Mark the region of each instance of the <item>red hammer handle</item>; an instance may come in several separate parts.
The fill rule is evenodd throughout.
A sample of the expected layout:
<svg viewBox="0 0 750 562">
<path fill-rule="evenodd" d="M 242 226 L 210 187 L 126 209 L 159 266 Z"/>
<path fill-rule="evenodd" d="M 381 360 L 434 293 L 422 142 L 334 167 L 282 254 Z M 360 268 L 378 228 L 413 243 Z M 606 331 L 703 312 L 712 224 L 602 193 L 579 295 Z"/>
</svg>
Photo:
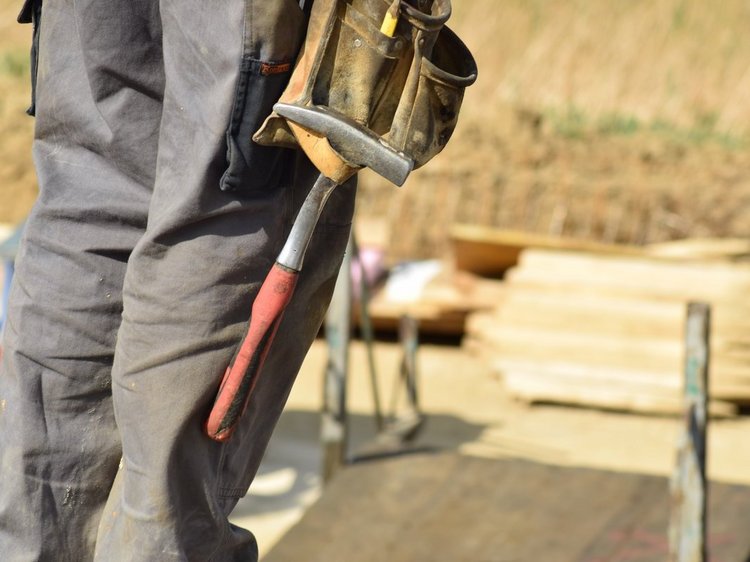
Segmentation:
<svg viewBox="0 0 750 562">
<path fill-rule="evenodd" d="M 226 370 L 214 404 L 205 425 L 205 431 L 210 438 L 222 442 L 227 440 L 232 434 L 238 421 L 247 407 L 250 396 L 254 388 L 279 325 L 285 309 L 292 297 L 298 277 L 298 272 L 285 268 L 276 262 L 265 279 L 252 306 L 249 326 L 246 334 L 233 360 Z"/>
</svg>

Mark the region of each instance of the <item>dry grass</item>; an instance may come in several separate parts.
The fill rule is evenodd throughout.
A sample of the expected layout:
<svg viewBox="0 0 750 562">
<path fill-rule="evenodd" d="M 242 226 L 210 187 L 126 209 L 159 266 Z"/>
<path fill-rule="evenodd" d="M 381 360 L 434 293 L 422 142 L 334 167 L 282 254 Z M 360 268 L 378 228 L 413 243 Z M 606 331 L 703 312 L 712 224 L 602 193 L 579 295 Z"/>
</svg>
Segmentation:
<svg viewBox="0 0 750 562">
<path fill-rule="evenodd" d="M 455 220 L 608 241 L 641 243 L 693 236 L 750 236 L 750 127 L 750 38 L 745 31 L 750 23 L 750 9 L 740 0 L 709 4 L 695 0 L 665 0 L 619 3 L 602 0 L 518 0 L 499 3 L 493 0 L 455 1 L 452 24 L 477 56 L 481 79 L 467 93 L 461 123 L 449 147 L 431 165 L 415 174 L 402 192 L 395 195 L 376 178 L 364 177 L 359 214 L 386 216 L 392 225 L 391 246 L 394 259 L 440 255 L 447 250 L 446 226 Z"/>
<path fill-rule="evenodd" d="M 36 181 L 31 158 L 31 144 L 33 133 L 33 119 L 24 113 L 30 102 L 30 88 L 28 74 L 28 46 L 31 30 L 30 26 L 22 26 L 15 23 L 16 15 L 20 7 L 20 2 L 1 0 L 0 5 L 0 222 L 18 222 L 25 216 L 33 203 L 36 193 Z"/>
<path fill-rule="evenodd" d="M 476 54 L 483 77 L 469 97 L 472 114 L 482 106 L 507 104 L 539 110 L 576 107 L 595 117 L 617 114 L 631 115 L 644 122 L 663 121 L 688 129 L 709 119 L 721 131 L 746 134 L 750 126 L 750 36 L 746 31 L 750 25 L 750 9 L 744 0 L 729 0 L 713 3 L 696 0 L 637 0 L 626 2 L 613 2 L 609 0 L 510 0 L 500 3 L 495 0 L 460 0 L 455 3 L 453 23 Z"/>
<path fill-rule="evenodd" d="M 476 55 L 481 79 L 468 91 L 459 129 L 445 152 L 411 178 L 400 192 L 365 174 L 358 212 L 362 216 L 387 219 L 391 224 L 391 245 L 394 258 L 439 255 L 446 250 L 445 233 L 450 222 L 463 221 L 612 241 L 644 242 L 692 236 L 750 236 L 750 34 L 750 10 L 743 0 L 708 3 L 697 0 L 635 0 L 627 3 L 602 0 L 455 0 L 452 24 Z M 29 98 L 24 63 L 31 28 L 13 23 L 19 1 L 0 0 L 0 221 L 16 221 L 26 213 L 36 192 L 30 156 L 32 120 L 23 114 Z"/>
</svg>

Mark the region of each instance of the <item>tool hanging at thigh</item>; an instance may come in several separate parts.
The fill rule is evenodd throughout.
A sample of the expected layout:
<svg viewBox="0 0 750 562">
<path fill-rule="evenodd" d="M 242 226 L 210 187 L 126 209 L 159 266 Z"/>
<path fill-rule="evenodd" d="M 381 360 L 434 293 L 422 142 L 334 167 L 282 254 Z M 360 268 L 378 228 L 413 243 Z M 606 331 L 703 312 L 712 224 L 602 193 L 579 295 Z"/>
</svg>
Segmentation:
<svg viewBox="0 0 750 562">
<path fill-rule="evenodd" d="M 204 430 L 213 439 L 224 442 L 232 435 L 254 389 L 285 309 L 292 297 L 307 248 L 320 215 L 332 190 L 366 166 L 398 186 L 403 184 L 412 170 L 422 166 L 444 148 L 455 128 L 465 88 L 477 79 L 476 63 L 466 47 L 445 25 L 451 11 L 450 0 L 313 0 L 306 39 L 286 89 L 254 139 L 258 144 L 301 148 L 321 173 L 300 209 L 288 239 L 253 303 L 248 330 L 224 375 Z"/>
<path fill-rule="evenodd" d="M 323 107 L 350 118 L 379 137 L 382 142 L 411 159 L 415 168 L 422 166 L 445 147 L 455 128 L 465 89 L 477 79 L 477 69 L 473 57 L 461 41 L 445 24 L 451 13 L 451 0 L 314 0 L 305 42 L 288 85 L 279 102 L 299 107 Z M 341 179 L 358 165 L 348 161 L 320 135 L 274 112 L 253 138 L 260 144 L 301 147 L 321 171 L 333 179 Z"/>
</svg>

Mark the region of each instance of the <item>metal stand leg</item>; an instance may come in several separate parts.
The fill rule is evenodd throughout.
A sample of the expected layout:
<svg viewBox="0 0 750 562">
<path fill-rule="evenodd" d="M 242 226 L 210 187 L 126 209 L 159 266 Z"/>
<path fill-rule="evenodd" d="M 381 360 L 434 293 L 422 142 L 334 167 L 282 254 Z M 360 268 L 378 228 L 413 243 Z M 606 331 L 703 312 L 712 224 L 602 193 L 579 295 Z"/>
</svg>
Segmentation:
<svg viewBox="0 0 750 562">
<path fill-rule="evenodd" d="M 405 316 L 401 319 L 399 335 L 403 351 L 399 373 L 392 394 L 391 410 L 387 420 L 383 415 L 381 409 L 374 353 L 374 336 L 368 310 L 369 293 L 364 271 L 360 272 L 363 278 L 361 299 L 360 324 L 367 349 L 377 435 L 374 443 L 364 447 L 363 454 L 354 459 L 348 457 L 348 426 L 346 397 L 349 366 L 349 350 L 352 328 L 352 284 L 351 271 L 352 257 L 356 250 L 355 241 L 351 238 L 340 272 L 332 300 L 326 317 L 326 334 L 329 356 L 325 374 L 321 440 L 323 445 L 323 481 L 327 482 L 340 467 L 348 462 L 365 458 L 404 453 L 404 445 L 413 441 L 423 425 L 424 417 L 419 408 L 417 376 L 418 322 L 413 317 Z M 406 395 L 406 404 L 399 409 L 403 387 Z"/>
<path fill-rule="evenodd" d="M 399 337 L 403 352 L 398 378 L 392 395 L 391 408 L 389 419 L 382 437 L 387 440 L 396 440 L 400 446 L 413 441 L 416 437 L 424 422 L 424 417 L 419 408 L 419 402 L 417 368 L 417 352 L 419 344 L 419 328 L 418 321 L 413 317 L 406 315 L 401 318 L 399 328 Z M 398 405 L 401 387 L 405 389 L 406 395 L 406 404 L 402 411 L 398 413 Z"/>
<path fill-rule="evenodd" d="M 672 509 L 669 532 L 670 546 L 670 562 L 705 562 L 707 558 L 706 535 L 706 500 L 707 492 L 706 469 L 706 452 L 709 350 L 710 332 L 710 306 L 703 303 L 690 303 L 688 307 L 686 333 L 685 396 L 686 425 L 678 445 L 677 466 L 671 481 Z"/>
<path fill-rule="evenodd" d="M 351 241 L 353 252 L 353 256 L 357 263 L 359 268 L 360 282 L 359 287 L 360 291 L 359 326 L 362 338 L 365 343 L 368 365 L 376 427 L 379 433 L 384 429 L 384 420 L 380 400 L 380 395 L 374 348 L 375 344 L 374 332 L 369 312 L 370 288 L 366 272 L 355 236 L 352 234 Z"/>
<path fill-rule="evenodd" d="M 329 356 L 325 374 L 322 420 L 323 466 L 323 481 L 327 482 L 346 461 L 348 442 L 346 395 L 349 349 L 351 337 L 351 301 L 352 297 L 351 262 L 351 238 L 337 279 L 336 286 L 325 321 L 326 339 L 328 344 Z"/>
</svg>

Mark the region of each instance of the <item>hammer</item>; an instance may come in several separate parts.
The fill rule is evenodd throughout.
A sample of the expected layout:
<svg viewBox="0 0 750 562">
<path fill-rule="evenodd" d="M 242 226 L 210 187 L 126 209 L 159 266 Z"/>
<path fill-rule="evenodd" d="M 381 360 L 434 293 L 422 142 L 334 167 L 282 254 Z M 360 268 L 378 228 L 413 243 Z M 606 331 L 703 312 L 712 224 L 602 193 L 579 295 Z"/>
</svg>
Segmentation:
<svg viewBox="0 0 750 562">
<path fill-rule="evenodd" d="M 323 164 L 313 157 L 313 161 L 321 172 L 302 205 L 283 248 L 263 283 L 252 306 L 248 329 L 223 377 L 216 399 L 205 425 L 205 432 L 212 439 L 223 442 L 230 438 L 247 406 L 277 331 L 285 309 L 291 300 L 303 263 L 306 251 L 319 218 L 332 191 L 363 167 L 367 167 L 398 186 L 402 186 L 414 166 L 413 160 L 391 147 L 375 134 L 352 119 L 325 106 L 300 106 L 278 103 L 273 107 L 276 113 L 285 118 L 295 133 L 311 135 L 321 141 L 339 165 L 331 167 Z M 334 168 L 339 171 L 334 174 L 327 171 Z"/>
</svg>

